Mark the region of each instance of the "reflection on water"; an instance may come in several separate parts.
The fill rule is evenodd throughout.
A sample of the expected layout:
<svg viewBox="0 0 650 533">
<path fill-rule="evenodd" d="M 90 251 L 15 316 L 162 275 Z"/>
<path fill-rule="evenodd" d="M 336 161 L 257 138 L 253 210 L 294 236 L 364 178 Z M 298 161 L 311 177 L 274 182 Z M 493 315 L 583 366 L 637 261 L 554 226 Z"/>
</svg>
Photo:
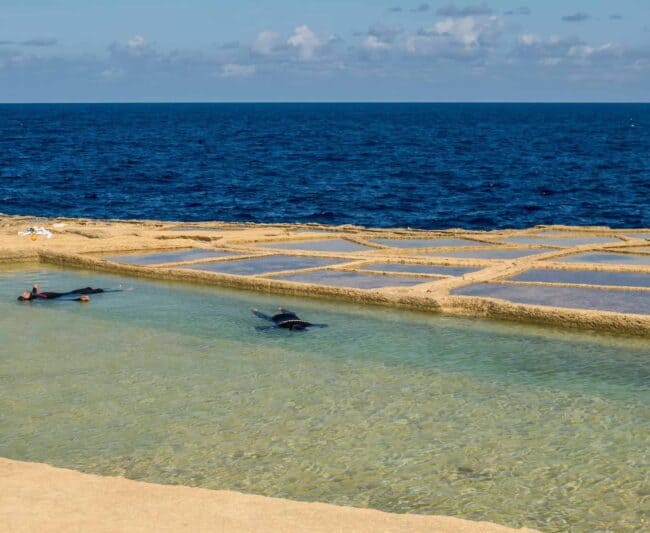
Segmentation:
<svg viewBox="0 0 650 533">
<path fill-rule="evenodd" d="M 0 272 L 0 455 L 97 473 L 171 484 L 175 483 L 402 512 L 446 514 L 550 531 L 639 530 L 647 508 L 647 451 L 650 447 L 650 363 L 647 341 L 582 335 L 553 330 L 305 300 L 37 268 Z M 17 303 L 14 296 L 37 280 L 46 289 L 124 285 L 133 291 L 93 296 L 90 305 L 73 302 Z M 330 327 L 306 332 L 256 331 L 259 320 L 248 311 L 253 306 L 269 311 L 279 303 L 296 311 L 307 320 L 328 323 Z"/>
</svg>

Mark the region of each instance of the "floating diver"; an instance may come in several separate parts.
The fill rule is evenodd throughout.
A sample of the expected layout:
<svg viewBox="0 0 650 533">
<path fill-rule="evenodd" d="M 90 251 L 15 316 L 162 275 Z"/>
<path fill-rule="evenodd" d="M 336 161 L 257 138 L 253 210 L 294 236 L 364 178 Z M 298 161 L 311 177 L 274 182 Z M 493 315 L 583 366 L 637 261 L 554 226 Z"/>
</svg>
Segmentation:
<svg viewBox="0 0 650 533">
<path fill-rule="evenodd" d="M 90 299 L 88 295 L 93 294 L 97 294 L 111 292 L 122 292 L 123 289 L 107 289 L 87 287 L 65 292 L 51 292 L 53 291 L 40 292 L 40 284 L 34 284 L 31 291 L 24 291 L 18 298 L 19 301 L 28 301 L 51 300 L 57 299 L 73 301 L 89 302 Z"/>
<path fill-rule="evenodd" d="M 264 327 L 258 327 L 257 330 L 262 330 L 269 329 L 274 327 L 292 330 L 304 330 L 310 327 L 327 327 L 327 324 L 313 324 L 302 320 L 293 312 L 280 307 L 278 310 L 279 312 L 271 316 L 264 314 L 256 309 L 252 309 L 253 314 L 258 317 L 274 323 L 274 326 Z"/>
</svg>

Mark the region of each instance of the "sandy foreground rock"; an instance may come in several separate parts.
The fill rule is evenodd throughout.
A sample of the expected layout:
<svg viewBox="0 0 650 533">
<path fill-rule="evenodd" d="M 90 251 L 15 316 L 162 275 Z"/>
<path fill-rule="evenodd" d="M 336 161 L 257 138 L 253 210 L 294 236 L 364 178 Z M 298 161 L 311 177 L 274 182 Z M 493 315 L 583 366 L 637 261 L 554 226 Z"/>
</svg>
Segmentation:
<svg viewBox="0 0 650 533">
<path fill-rule="evenodd" d="M 179 486 L 167 486 L 116 478 L 96 476 L 36 463 L 29 463 L 0 459 L 0 530 L 13 532 L 59 532 L 63 531 L 114 532 L 216 531 L 221 532 L 376 532 L 504 533 L 510 531 L 533 532 L 529 529 L 517 530 L 485 522 L 475 522 L 449 517 L 389 514 L 373 510 L 342 507 L 318 503 L 305 503 L 226 491 L 217 491 Z"/>
</svg>

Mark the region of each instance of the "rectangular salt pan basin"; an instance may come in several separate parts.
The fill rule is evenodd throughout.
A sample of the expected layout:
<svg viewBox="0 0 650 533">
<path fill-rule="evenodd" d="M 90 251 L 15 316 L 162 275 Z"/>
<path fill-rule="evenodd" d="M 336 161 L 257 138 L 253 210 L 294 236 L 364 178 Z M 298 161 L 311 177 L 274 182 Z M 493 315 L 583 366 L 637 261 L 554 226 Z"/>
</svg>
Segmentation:
<svg viewBox="0 0 650 533">
<path fill-rule="evenodd" d="M 548 230 L 546 231 L 537 232 L 536 231 L 535 236 L 546 237 L 572 237 L 571 233 L 565 231 L 553 230 Z"/>
<path fill-rule="evenodd" d="M 532 269 L 512 278 L 511 281 L 562 283 L 619 286 L 642 287 L 650 287 L 650 275 L 641 273 L 615 272 L 587 271 L 557 270 L 539 269 Z"/>
<path fill-rule="evenodd" d="M 244 229 L 242 228 L 218 228 L 196 227 L 175 227 L 173 228 L 166 228 L 165 231 L 172 231 L 185 232 L 200 231 L 198 232 L 207 231 L 211 232 L 232 231 L 238 229 Z"/>
<path fill-rule="evenodd" d="M 593 253 L 586 253 L 578 254 L 558 259 L 554 259 L 553 261 L 575 263 L 575 262 L 592 263 L 609 263 L 631 265 L 650 265 L 650 255 L 635 255 L 619 253 L 611 253 L 607 252 L 601 253 L 591 252 Z M 635 251 L 644 251 L 642 248 Z M 650 252 L 650 247 L 646 250 Z"/>
<path fill-rule="evenodd" d="M 511 250 L 489 249 L 487 250 L 454 251 L 444 253 L 428 254 L 426 256 L 435 257 L 471 258 L 480 259 L 513 259 L 544 253 L 548 253 L 549 249 L 544 249 L 532 250 L 528 249 L 520 250 Z"/>
<path fill-rule="evenodd" d="M 344 239 L 331 239 L 327 240 L 294 242 L 276 242 L 262 245 L 263 248 L 273 248 L 279 250 L 304 250 L 312 252 L 364 252 L 372 249 L 367 246 L 364 246 L 355 242 L 347 241 Z"/>
<path fill-rule="evenodd" d="M 261 246 L 265 248 L 282 249 L 330 252 L 358 252 L 371 250 L 371 248 L 343 239 L 332 239 L 330 240 L 302 241 L 303 242 L 285 242 L 269 243 Z"/>
<path fill-rule="evenodd" d="M 278 279 L 289 281 L 330 286 L 364 289 L 369 289 L 385 287 L 410 286 L 426 282 L 427 281 L 420 278 L 416 278 L 399 276 L 387 276 L 338 271 L 320 271 L 314 272 L 284 276 Z"/>
<path fill-rule="evenodd" d="M 120 263 L 139 265 L 149 265 L 189 261 L 201 259 L 228 257 L 236 254 L 229 252 L 214 250 L 190 249 L 189 250 L 155 253 L 105 257 L 104 259 Z"/>
<path fill-rule="evenodd" d="M 452 294 L 462 296 L 488 297 L 506 300 L 515 303 L 571 308 L 585 309 L 640 314 L 650 314 L 650 291 L 605 290 L 601 289 L 503 284 L 497 283 L 487 283 L 472 285 L 454 290 Z"/>
<path fill-rule="evenodd" d="M 245 276 L 274 272 L 329 266 L 341 263 L 343 261 L 336 259 L 276 255 L 249 259 L 210 263 L 205 263 L 184 267 L 188 269 L 206 271 Z"/>
<path fill-rule="evenodd" d="M 562 247 L 573 247 L 588 244 L 600 244 L 622 242 L 614 237 L 595 237 L 573 238 L 550 238 L 534 237 L 530 237 L 514 237 L 505 239 L 505 242 L 516 244 L 544 245 Z"/>
<path fill-rule="evenodd" d="M 465 274 L 479 270 L 478 268 L 466 267 L 443 266 L 410 264 L 381 263 L 362 266 L 360 270 L 367 270 L 393 272 L 400 272 L 422 274 L 432 274 L 446 276 L 461 276 Z"/>
<path fill-rule="evenodd" d="M 448 239 L 442 238 L 440 239 L 373 239 L 371 242 L 382 245 L 398 248 L 421 248 L 444 247 L 486 246 L 489 244 L 475 241 L 460 239 Z"/>
</svg>

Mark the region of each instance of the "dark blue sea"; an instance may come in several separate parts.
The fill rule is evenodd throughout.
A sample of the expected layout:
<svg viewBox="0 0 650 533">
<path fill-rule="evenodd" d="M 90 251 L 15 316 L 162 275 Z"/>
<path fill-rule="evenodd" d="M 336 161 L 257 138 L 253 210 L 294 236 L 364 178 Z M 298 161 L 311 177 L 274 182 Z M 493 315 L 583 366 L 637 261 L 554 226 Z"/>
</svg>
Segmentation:
<svg viewBox="0 0 650 533">
<path fill-rule="evenodd" d="M 582 224 L 621 227 L 650 227 L 650 105 L 540 104 L 110 104 L 104 105 L 0 105 L 0 213 L 103 218 L 151 218 L 164 220 L 349 223 L 375 227 L 406 226 L 416 228 L 518 228 L 541 224 Z"/>
</svg>

